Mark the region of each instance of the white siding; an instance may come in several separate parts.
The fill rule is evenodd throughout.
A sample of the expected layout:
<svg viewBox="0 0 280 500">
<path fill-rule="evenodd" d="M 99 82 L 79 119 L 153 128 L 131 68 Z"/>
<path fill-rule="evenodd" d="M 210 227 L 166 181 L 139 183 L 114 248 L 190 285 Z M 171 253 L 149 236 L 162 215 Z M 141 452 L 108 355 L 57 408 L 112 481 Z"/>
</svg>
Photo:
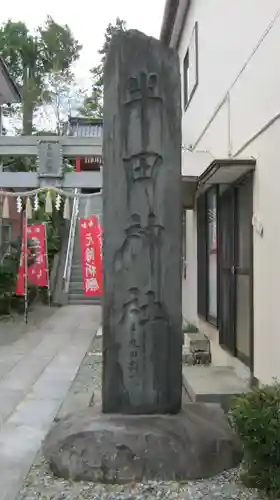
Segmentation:
<svg viewBox="0 0 280 500">
<path fill-rule="evenodd" d="M 244 65 L 251 55 L 272 20 L 280 9 L 280 0 L 192 0 L 178 52 L 181 62 L 181 71 L 183 67 L 183 61 L 191 36 L 195 22 L 198 22 L 199 83 L 195 93 L 182 121 L 184 144 L 188 146 L 194 144 L 213 115 L 217 107 L 223 99 Z M 265 45 L 262 45 L 250 61 L 238 84 L 234 88 L 240 92 L 240 85 L 245 87 L 241 98 L 241 104 L 244 114 L 250 115 L 250 110 L 255 108 L 257 98 L 261 100 L 267 99 L 267 82 L 273 74 L 274 95 L 278 93 L 278 101 L 280 97 L 280 87 L 277 83 L 280 76 L 280 67 L 278 63 L 278 56 L 280 36 L 280 20 L 279 17 L 267 38 Z M 233 123 L 237 129 L 242 128 L 234 140 L 235 145 L 247 139 L 251 129 L 239 122 L 240 116 L 236 116 L 238 123 Z M 219 139 L 215 144 L 209 143 L 204 145 L 202 141 L 199 145 L 199 149 L 209 145 L 219 154 Z M 267 116 L 269 110 L 265 110 L 265 116 L 259 118 L 258 123 Z M 248 92 L 248 86 L 250 99 L 247 104 Z M 254 122 L 255 114 L 250 119 Z M 234 137 L 238 130 L 233 130 Z M 232 95 L 234 106 L 235 99 Z"/>
<path fill-rule="evenodd" d="M 280 9 L 280 0 L 194 0 L 191 4 L 179 49 L 179 55 L 182 64 L 195 21 L 198 22 L 199 85 L 182 121 L 183 141 L 184 146 L 194 145 L 201 136 L 195 150 L 209 150 L 214 157 L 227 157 L 230 152 L 234 155 L 242 148 L 238 156 L 243 157 L 253 156 L 257 161 L 254 185 L 254 212 L 264 229 L 263 238 L 254 231 L 254 348 L 255 376 L 263 383 L 271 382 L 274 377 L 280 377 L 279 355 L 280 351 L 279 309 L 280 293 L 280 224 L 278 223 L 280 211 L 280 119 L 269 125 L 266 131 L 261 132 L 262 128 L 280 112 L 280 68 L 279 59 L 280 37 L 280 16 L 276 17 Z M 193 227 L 190 223 L 187 227 L 188 261 L 188 278 L 183 288 L 183 310 L 196 322 L 196 240 Z M 228 92 L 229 98 L 220 107 L 219 111 L 215 116 L 215 111 Z M 253 52 L 264 35 L 265 37 L 253 55 Z M 253 135 L 262 132 L 253 140 Z M 271 29 L 265 34 L 271 22 Z M 191 294 L 195 295 L 195 299 L 191 300 Z"/>
</svg>

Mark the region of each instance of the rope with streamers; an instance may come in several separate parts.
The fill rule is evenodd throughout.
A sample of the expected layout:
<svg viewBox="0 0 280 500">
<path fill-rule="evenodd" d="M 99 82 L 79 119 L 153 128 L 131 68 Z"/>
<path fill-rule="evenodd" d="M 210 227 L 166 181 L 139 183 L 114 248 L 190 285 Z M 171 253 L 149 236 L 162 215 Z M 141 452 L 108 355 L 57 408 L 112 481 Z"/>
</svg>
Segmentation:
<svg viewBox="0 0 280 500">
<path fill-rule="evenodd" d="M 0 196 L 7 197 L 5 196 L 14 197 L 22 197 L 20 198 L 27 197 L 33 197 L 37 195 L 37 197 L 39 193 L 48 192 L 53 192 L 62 196 L 73 199 L 76 197 L 83 198 L 89 198 L 102 195 L 102 189 L 97 193 L 80 193 L 75 195 L 73 192 L 69 192 L 65 191 L 62 189 L 54 187 L 42 187 L 30 191 L 20 192 L 15 192 L 5 191 L 0 188 Z"/>
<path fill-rule="evenodd" d="M 45 213 L 52 214 L 54 208 L 59 212 L 64 198 L 63 211 L 63 219 L 71 219 L 71 214 L 70 199 L 87 199 L 102 195 L 102 189 L 97 193 L 76 193 L 72 191 L 67 191 L 53 186 L 51 187 L 43 187 L 28 191 L 15 192 L 0 190 L 0 209 L 2 203 L 1 217 L 4 219 L 10 219 L 10 209 L 9 198 L 16 198 L 16 208 L 18 213 L 21 213 L 23 209 L 23 198 L 27 199 L 25 209 L 28 219 L 32 219 L 33 211 L 38 212 L 40 204 L 38 195 L 41 193 L 46 193 L 45 204 Z M 56 199 L 54 201 L 54 194 Z"/>
</svg>

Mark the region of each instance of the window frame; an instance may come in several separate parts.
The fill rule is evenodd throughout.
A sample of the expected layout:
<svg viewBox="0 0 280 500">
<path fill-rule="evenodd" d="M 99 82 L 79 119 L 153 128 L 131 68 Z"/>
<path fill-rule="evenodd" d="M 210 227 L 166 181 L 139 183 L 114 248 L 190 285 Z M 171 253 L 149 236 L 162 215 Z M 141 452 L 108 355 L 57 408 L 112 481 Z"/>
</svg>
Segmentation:
<svg viewBox="0 0 280 500">
<path fill-rule="evenodd" d="M 194 26 L 189 44 L 184 58 L 183 65 L 183 80 L 184 102 L 184 110 L 186 111 L 191 101 L 198 86 L 199 81 L 198 58 L 198 22 L 196 21 Z M 193 63 L 190 59 L 190 50 L 194 43 L 195 53 L 194 61 L 195 67 L 195 82 L 192 88 L 190 89 L 189 81 L 189 77 L 188 77 L 191 67 Z"/>
<path fill-rule="evenodd" d="M 208 322 L 217 327 L 218 323 L 218 282 L 219 284 L 218 275 L 218 190 L 216 186 L 214 186 L 205 193 L 206 197 L 206 235 L 207 261 L 206 265 L 207 273 L 207 314 L 206 318 Z M 216 315 L 214 316 L 209 313 L 209 290 L 210 286 L 209 275 L 209 265 L 210 255 L 215 255 L 216 265 Z M 209 221 L 208 212 L 210 204 L 209 201 L 210 197 L 215 200 L 214 202 L 215 206 L 216 226 L 215 230 L 216 244 L 216 249 L 210 248 L 209 241 Z"/>
<path fill-rule="evenodd" d="M 183 280 L 187 280 L 187 212 L 185 208 L 183 208 L 182 215 L 182 276 Z"/>
<path fill-rule="evenodd" d="M 209 233 L 208 218 L 208 197 L 210 192 L 215 193 L 216 203 L 216 239 L 218 234 L 218 206 L 219 200 L 218 191 L 218 187 L 214 186 L 199 197 L 197 201 L 197 305 L 198 316 L 212 325 L 218 328 L 219 306 L 219 257 L 218 238 L 217 242 L 216 258 L 217 264 L 216 268 L 217 278 L 217 297 L 216 318 L 209 314 L 209 242 L 208 237 Z"/>
</svg>

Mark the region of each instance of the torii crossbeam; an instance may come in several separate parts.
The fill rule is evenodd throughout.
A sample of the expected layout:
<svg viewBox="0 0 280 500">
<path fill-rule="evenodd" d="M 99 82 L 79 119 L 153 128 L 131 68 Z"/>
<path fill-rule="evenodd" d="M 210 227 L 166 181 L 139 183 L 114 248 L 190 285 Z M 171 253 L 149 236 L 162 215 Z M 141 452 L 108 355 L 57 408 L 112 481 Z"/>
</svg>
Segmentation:
<svg viewBox="0 0 280 500">
<path fill-rule="evenodd" d="M 64 173 L 63 164 L 63 158 L 89 157 L 94 156 L 102 156 L 102 137 L 90 137 L 48 136 L 44 137 L 32 136 L 22 136 L 14 137 L 0 136 L 0 158 L 4 156 L 35 156 L 37 161 L 37 172 L 8 172 L 0 171 L 0 188 L 27 188 L 50 187 L 69 188 L 85 188 L 102 189 L 102 174 L 100 171 Z"/>
</svg>

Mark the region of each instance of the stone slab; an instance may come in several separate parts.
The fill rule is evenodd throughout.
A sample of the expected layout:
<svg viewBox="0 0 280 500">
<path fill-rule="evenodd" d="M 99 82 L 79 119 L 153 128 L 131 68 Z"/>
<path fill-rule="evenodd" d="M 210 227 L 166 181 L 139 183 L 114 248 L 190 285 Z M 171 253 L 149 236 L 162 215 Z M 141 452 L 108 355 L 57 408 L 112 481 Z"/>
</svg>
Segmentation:
<svg viewBox="0 0 280 500">
<path fill-rule="evenodd" d="M 99 307 L 89 308 L 80 307 L 67 307 L 58 309 L 53 318 L 41 324 L 37 333 L 41 343 L 44 347 L 39 348 L 38 344 L 30 341 L 30 335 L 27 331 L 27 348 L 24 344 L 24 337 L 21 341 L 21 348 L 25 353 L 16 366 L 9 372 L 4 375 L 0 384 L 0 419 L 3 414 L 0 432 L 0 500 L 14 500 L 23 480 L 29 469 L 41 444 L 57 413 L 84 357 L 92 339 L 100 323 L 101 312 Z M 13 349 L 18 353 L 18 347 L 15 342 L 14 346 L 10 346 L 9 355 L 13 357 Z M 38 354 L 38 363 L 33 362 Z M 14 387 L 22 387 L 21 391 Z"/>
<path fill-rule="evenodd" d="M 237 465 L 242 457 L 239 442 L 232 430 L 221 408 L 217 405 L 195 404 L 191 403 L 185 405 L 181 413 L 173 416 L 167 415 L 111 415 L 97 414 L 95 409 L 91 409 L 66 417 L 55 424 L 43 442 L 43 452 L 53 472 L 60 477 L 99 482 L 128 483 L 133 481 L 152 480 L 191 480 L 210 477 Z"/>
<path fill-rule="evenodd" d="M 45 434 L 44 429 L 29 425 L 7 421 L 2 427 L 0 437 L 0 461 L 5 460 L 8 465 L 9 461 L 13 464 L 20 464 L 31 453 L 36 453 L 37 450 Z"/>
<path fill-rule="evenodd" d="M 23 398 L 24 396 L 24 392 L 20 390 L 13 390 L 5 388 L 5 389 L 1 388 L 3 389 L 0 389 L 0 417 L 1 429 L 3 424 L 3 423 L 7 418 L 13 411 Z"/>
<path fill-rule="evenodd" d="M 1 479 L 0 500 L 15 500 L 17 494 L 21 487 L 22 483 L 22 476 L 27 474 L 29 470 L 28 465 L 24 466 L 22 464 L 2 462 L 0 459 L 1 475 Z M 30 455 L 30 461 L 33 461 L 34 454 Z"/>
<path fill-rule="evenodd" d="M 250 390 L 248 383 L 237 376 L 232 368 L 226 367 L 208 366 L 210 367 L 184 366 L 183 369 L 183 384 L 191 400 L 195 402 L 200 402 L 217 403 L 221 404 L 224 410 L 227 411 L 229 407 L 232 398 Z"/>
<path fill-rule="evenodd" d="M 26 397 L 17 407 L 9 419 L 9 423 L 12 424 L 29 426 L 36 429 L 47 429 L 54 418 L 58 410 L 59 406 L 61 400 L 43 398 L 37 399 Z M 61 398 L 64 396 L 62 394 Z"/>
<path fill-rule="evenodd" d="M 29 361 L 31 360 L 24 357 L 21 362 L 17 365 L 1 380 L 0 385 L 0 390 L 2 389 L 21 390 L 25 392 L 32 386 L 45 368 L 45 364 L 43 364 L 41 359 L 33 359 L 33 363 Z"/>
<path fill-rule="evenodd" d="M 22 356 L 23 355 L 17 355 L 17 354 L 13 356 L 9 356 L 7 359 L 3 360 L 0 361 L 0 380 L 21 360 Z"/>
</svg>

